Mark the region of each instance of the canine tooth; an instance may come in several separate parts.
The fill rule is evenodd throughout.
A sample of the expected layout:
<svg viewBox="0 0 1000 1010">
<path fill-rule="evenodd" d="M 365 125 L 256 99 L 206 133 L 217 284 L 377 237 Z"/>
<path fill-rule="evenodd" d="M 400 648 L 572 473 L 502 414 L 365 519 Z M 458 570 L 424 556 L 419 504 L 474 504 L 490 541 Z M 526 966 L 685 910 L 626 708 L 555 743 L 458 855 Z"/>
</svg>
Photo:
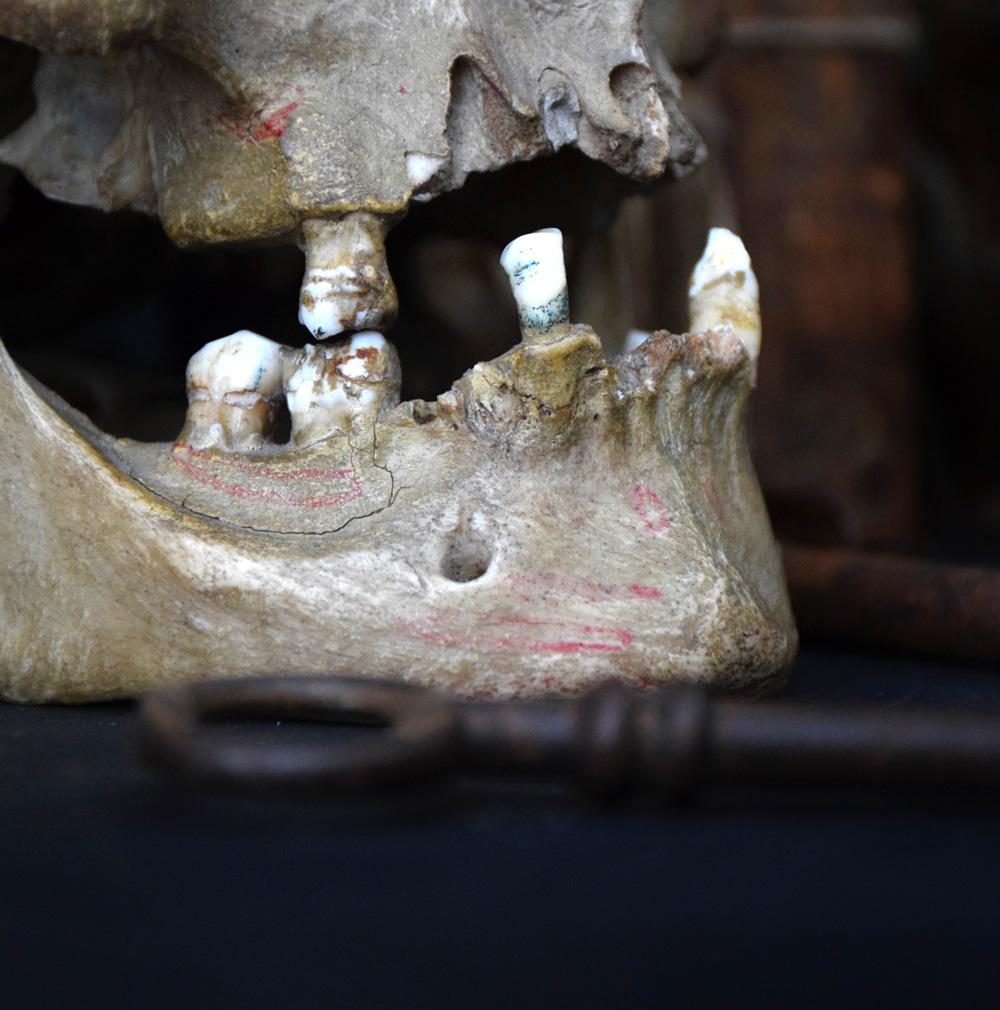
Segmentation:
<svg viewBox="0 0 1000 1010">
<path fill-rule="evenodd" d="M 525 343 L 543 342 L 562 332 L 568 323 L 569 314 L 568 297 L 562 234 L 558 228 L 547 228 L 515 238 L 506 246 L 501 255 L 500 262 L 508 277 L 518 307 L 522 336 Z"/>
<path fill-rule="evenodd" d="M 755 362 L 759 355 L 761 339 L 761 322 L 759 306 L 759 288 L 746 247 L 739 237 L 726 228 L 712 228 L 704 252 L 693 272 L 689 289 L 690 326 L 691 332 L 701 332 L 728 324 L 743 344 L 751 360 Z"/>
<path fill-rule="evenodd" d="M 354 429 L 369 429 L 379 415 L 396 406 L 399 401 L 400 371 L 398 357 L 392 344 L 376 331 L 367 331 L 332 345 L 309 345 L 297 351 L 286 352 L 283 376 L 284 389 L 291 420 L 291 441 L 297 445 L 311 444 L 339 431 L 350 432 Z"/>
<path fill-rule="evenodd" d="M 189 360 L 186 373 L 188 406 L 185 425 L 177 440 L 198 449 L 214 447 L 235 451 L 260 449 L 268 440 L 282 402 L 281 365 L 282 346 L 249 330 L 241 330 L 231 335 L 208 343 Z"/>
<path fill-rule="evenodd" d="M 324 339 L 346 331 L 388 327 L 395 317 L 398 307 L 397 295 L 386 261 L 383 221 L 374 215 L 364 212 L 355 212 L 337 220 L 308 220 L 303 223 L 306 260 L 306 268 L 300 295 L 299 320 L 316 339 Z"/>
</svg>

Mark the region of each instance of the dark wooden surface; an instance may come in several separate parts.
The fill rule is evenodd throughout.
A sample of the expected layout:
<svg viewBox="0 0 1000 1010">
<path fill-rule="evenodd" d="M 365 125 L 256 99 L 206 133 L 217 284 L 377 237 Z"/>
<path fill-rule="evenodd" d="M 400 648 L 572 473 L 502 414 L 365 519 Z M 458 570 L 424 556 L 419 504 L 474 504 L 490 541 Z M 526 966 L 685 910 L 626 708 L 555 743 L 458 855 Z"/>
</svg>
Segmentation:
<svg viewBox="0 0 1000 1010">
<path fill-rule="evenodd" d="M 715 69 L 723 106 L 732 126 L 722 148 L 735 196 L 741 229 L 761 284 L 764 344 L 755 409 L 755 460 L 778 527 L 786 537 L 807 541 L 896 548 L 912 541 L 919 519 L 918 416 L 914 339 L 916 332 L 910 163 L 913 140 L 913 52 L 887 50 L 846 39 L 827 48 L 810 44 L 808 26 L 819 22 L 835 35 L 837 27 L 864 35 L 859 15 L 900 18 L 914 11 L 906 0 L 735 0 L 727 6 L 734 23 L 733 45 L 721 54 Z M 788 27 L 768 45 L 740 46 L 737 41 L 755 27 L 774 25 L 776 18 Z"/>
<path fill-rule="evenodd" d="M 1000 997 L 996 944 L 1000 802 L 983 794 L 775 789 L 715 791 L 691 807 L 666 813 L 646 806 L 603 809 L 556 785 L 458 782 L 430 791 L 359 800 L 265 800 L 192 792 L 156 777 L 138 762 L 133 745 L 133 709 L 125 704 L 70 708 L 0 705 L 0 1007 L 291 1007 L 296 1008 L 553 1007 L 993 1007 Z M 1000 711 L 1000 675 L 989 670 L 870 655 L 810 652 L 798 661 L 785 693 L 791 698 L 957 706 Z M 261 725 L 262 738 L 285 730 Z"/>
</svg>

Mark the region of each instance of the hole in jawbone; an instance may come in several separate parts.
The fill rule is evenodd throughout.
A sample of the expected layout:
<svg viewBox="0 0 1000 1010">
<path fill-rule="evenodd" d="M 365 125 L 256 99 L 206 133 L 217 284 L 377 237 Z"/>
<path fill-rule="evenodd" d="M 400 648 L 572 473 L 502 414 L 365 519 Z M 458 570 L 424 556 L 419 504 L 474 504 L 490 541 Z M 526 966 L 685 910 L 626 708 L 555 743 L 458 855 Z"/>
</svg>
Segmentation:
<svg viewBox="0 0 1000 1010">
<path fill-rule="evenodd" d="M 488 570 L 492 561 L 492 549 L 482 534 L 462 526 L 448 541 L 441 565 L 441 574 L 450 581 L 460 583 L 469 583 L 481 578 Z"/>
</svg>

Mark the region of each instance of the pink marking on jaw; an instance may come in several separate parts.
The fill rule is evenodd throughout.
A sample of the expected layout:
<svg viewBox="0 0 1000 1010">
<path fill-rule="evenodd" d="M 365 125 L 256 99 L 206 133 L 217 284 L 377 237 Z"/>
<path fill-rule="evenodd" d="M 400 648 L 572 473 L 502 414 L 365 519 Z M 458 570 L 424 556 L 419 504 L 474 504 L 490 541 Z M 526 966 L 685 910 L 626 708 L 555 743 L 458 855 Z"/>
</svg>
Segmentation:
<svg viewBox="0 0 1000 1010">
<path fill-rule="evenodd" d="M 292 507 L 315 508 L 330 507 L 360 498 L 363 492 L 360 480 L 350 467 L 334 470 L 319 468 L 305 468 L 297 470 L 281 470 L 264 461 L 252 463 L 215 456 L 179 442 L 173 448 L 170 458 L 183 472 L 197 482 L 230 497 Z M 229 471 L 263 477 L 273 481 L 308 480 L 347 480 L 352 489 L 335 495 L 294 497 L 271 491 L 260 491 L 235 482 L 225 480 L 191 461 L 200 459 L 211 459 L 213 463 Z"/>
<path fill-rule="evenodd" d="M 533 602 L 544 598 L 547 593 L 563 594 L 594 603 L 600 603 L 634 598 L 659 599 L 662 595 L 660 590 L 655 587 L 636 583 L 628 585 L 598 582 L 585 578 L 558 575 L 553 573 L 530 573 L 511 576 L 510 581 L 525 602 Z"/>
<path fill-rule="evenodd" d="M 454 626 L 463 615 L 445 610 L 433 615 L 423 624 L 406 620 L 400 622 L 400 626 L 411 635 L 446 647 L 469 646 L 496 651 L 509 649 L 539 654 L 552 653 L 619 652 L 632 644 L 633 636 L 628 629 L 618 626 L 598 626 L 577 622 L 529 618 L 518 615 L 502 615 L 480 623 L 481 628 L 492 632 L 494 625 L 512 625 L 531 628 L 551 627 L 570 631 L 582 636 L 593 636 L 604 640 L 590 641 L 579 638 L 550 640 L 511 632 L 498 634 L 485 634 L 469 629 Z"/>
<path fill-rule="evenodd" d="M 635 485 L 632 491 L 632 506 L 646 528 L 652 533 L 657 534 L 670 528 L 673 523 L 665 505 L 656 493 L 646 485 L 641 483 Z"/>
<path fill-rule="evenodd" d="M 715 515 L 722 523 L 726 523 L 727 519 L 726 509 L 717 489 L 713 479 L 708 477 L 703 480 L 703 487 L 708 501 Z"/>
</svg>

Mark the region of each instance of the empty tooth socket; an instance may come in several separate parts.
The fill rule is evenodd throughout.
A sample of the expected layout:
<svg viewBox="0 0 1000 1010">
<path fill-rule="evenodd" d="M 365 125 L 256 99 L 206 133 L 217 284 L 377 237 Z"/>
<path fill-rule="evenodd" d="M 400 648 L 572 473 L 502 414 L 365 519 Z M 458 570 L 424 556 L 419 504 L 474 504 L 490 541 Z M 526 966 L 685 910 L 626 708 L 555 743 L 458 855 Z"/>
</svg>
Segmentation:
<svg viewBox="0 0 1000 1010">
<path fill-rule="evenodd" d="M 297 446 L 312 444 L 338 432 L 363 434 L 371 432 L 377 418 L 399 403 L 400 369 L 395 347 L 379 333 L 373 331 L 358 334 L 334 345 L 310 345 L 299 350 L 286 352 L 283 373 L 283 382 L 291 423 L 291 441 Z"/>
<path fill-rule="evenodd" d="M 282 346 L 250 331 L 244 330 L 207 344 L 190 359 L 187 369 L 187 388 L 188 406 L 185 424 L 177 441 L 197 449 L 218 448 L 230 451 L 255 451 L 269 444 L 277 416 L 282 409 Z"/>
</svg>

